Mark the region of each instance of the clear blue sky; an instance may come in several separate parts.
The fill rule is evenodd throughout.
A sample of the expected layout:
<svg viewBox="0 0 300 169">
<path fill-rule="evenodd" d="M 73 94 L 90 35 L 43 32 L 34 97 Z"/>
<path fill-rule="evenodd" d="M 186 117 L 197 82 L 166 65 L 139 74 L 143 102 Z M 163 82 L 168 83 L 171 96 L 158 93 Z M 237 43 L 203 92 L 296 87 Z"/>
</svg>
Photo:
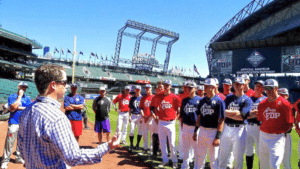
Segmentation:
<svg viewBox="0 0 300 169">
<path fill-rule="evenodd" d="M 180 34 L 180 38 L 172 47 L 169 69 L 173 66 L 179 66 L 188 69 L 196 65 L 202 77 L 208 75 L 208 69 L 205 51 L 205 46 L 221 27 L 229 21 L 233 16 L 250 2 L 250 0 L 188 0 L 183 1 L 179 0 L 160 0 L 142 1 L 138 0 L 118 1 L 88 0 L 90 1 L 66 0 L 53 0 L 49 1 L 35 0 L 0 0 L 0 23 L 4 29 L 23 35 L 27 35 L 28 38 L 37 40 L 44 46 L 49 46 L 52 53 L 55 46 L 59 49 L 63 48 L 66 54 L 67 47 L 73 51 L 73 39 L 75 34 L 77 37 L 77 52 L 83 51 L 84 56 L 79 59 L 88 59 L 91 52 L 97 53 L 98 55 L 109 56 L 114 55 L 118 30 L 123 27 L 128 19 L 140 22 L 176 32 Z M 130 59 L 134 50 L 135 39 L 124 36 L 121 50 L 120 57 Z M 166 46 L 158 44 L 156 53 L 156 57 L 162 65 L 166 55 Z M 140 53 L 151 53 L 151 42 L 141 41 Z M 43 50 L 35 50 L 32 52 L 42 55 Z M 138 32 L 128 28 L 127 32 L 138 33 Z M 146 33 L 145 36 L 152 37 L 154 36 Z M 161 40 L 169 40 L 165 38 Z"/>
</svg>

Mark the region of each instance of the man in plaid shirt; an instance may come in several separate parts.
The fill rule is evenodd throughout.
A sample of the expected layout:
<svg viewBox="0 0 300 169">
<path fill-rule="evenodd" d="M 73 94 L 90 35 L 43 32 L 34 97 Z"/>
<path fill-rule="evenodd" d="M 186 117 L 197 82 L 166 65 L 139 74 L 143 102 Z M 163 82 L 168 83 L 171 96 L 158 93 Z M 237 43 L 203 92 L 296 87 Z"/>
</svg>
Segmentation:
<svg viewBox="0 0 300 169">
<path fill-rule="evenodd" d="M 63 100 L 66 89 L 67 78 L 65 69 L 63 67 L 56 65 L 49 64 L 47 65 L 43 65 L 38 68 L 35 73 L 35 83 L 40 95 L 37 98 L 30 106 L 26 108 L 20 118 L 20 127 L 18 135 L 20 139 L 18 143 L 21 155 L 25 161 L 26 168 L 57 168 L 61 169 L 68 168 L 68 166 L 85 165 L 93 164 L 101 162 L 102 156 L 118 146 L 119 142 L 118 136 L 115 136 L 112 140 L 107 143 L 102 144 L 93 149 L 80 149 L 79 145 L 76 140 L 72 131 L 71 125 L 69 120 L 66 116 L 60 109 L 61 105 L 59 102 Z"/>
</svg>

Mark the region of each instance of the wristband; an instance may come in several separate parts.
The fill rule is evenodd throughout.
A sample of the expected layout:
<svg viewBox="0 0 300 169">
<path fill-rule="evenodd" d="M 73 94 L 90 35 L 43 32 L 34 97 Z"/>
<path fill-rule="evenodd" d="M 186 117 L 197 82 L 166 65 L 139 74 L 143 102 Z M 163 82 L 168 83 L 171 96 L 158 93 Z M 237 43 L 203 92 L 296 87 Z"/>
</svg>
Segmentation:
<svg viewBox="0 0 300 169">
<path fill-rule="evenodd" d="M 215 137 L 215 139 L 220 139 L 221 134 L 222 132 L 221 131 L 217 131 L 217 133 Z"/>
<path fill-rule="evenodd" d="M 196 133 L 199 127 L 197 126 L 195 126 L 194 133 Z"/>
</svg>

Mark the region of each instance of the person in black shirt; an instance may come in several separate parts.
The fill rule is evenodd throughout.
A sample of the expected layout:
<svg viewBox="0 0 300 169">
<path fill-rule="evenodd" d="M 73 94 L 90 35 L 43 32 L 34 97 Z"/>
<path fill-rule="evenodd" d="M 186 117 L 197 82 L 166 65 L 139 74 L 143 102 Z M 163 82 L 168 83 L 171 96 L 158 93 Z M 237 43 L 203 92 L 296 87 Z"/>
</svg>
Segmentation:
<svg viewBox="0 0 300 169">
<path fill-rule="evenodd" d="M 100 145 L 102 142 L 102 133 L 106 133 L 107 142 L 109 139 L 110 141 L 110 134 L 111 130 L 110 128 L 109 113 L 111 109 L 111 100 L 107 97 L 105 96 L 106 92 L 105 88 L 100 86 L 99 91 L 100 96 L 95 99 L 92 107 L 95 114 L 95 132 L 99 133 L 98 134 L 98 138 L 99 142 Z"/>
</svg>

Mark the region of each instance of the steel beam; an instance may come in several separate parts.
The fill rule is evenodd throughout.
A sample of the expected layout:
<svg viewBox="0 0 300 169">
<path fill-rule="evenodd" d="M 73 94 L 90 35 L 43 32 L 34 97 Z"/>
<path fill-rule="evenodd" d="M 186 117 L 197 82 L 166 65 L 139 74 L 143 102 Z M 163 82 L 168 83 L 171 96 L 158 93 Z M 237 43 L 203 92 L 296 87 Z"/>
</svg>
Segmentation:
<svg viewBox="0 0 300 169">
<path fill-rule="evenodd" d="M 137 35 L 131 33 L 125 32 L 123 32 L 123 35 L 128 37 L 137 38 Z M 141 39 L 147 41 L 153 42 L 155 39 L 154 39 L 147 37 L 142 36 Z M 168 45 L 168 42 L 162 41 L 158 41 L 157 43 L 164 45 Z"/>
<path fill-rule="evenodd" d="M 118 32 L 116 47 L 115 49 L 114 62 L 117 61 L 116 65 L 117 67 L 119 62 L 119 58 L 121 47 L 123 33 L 127 27 L 126 24 L 125 26 L 121 28 Z"/>
<path fill-rule="evenodd" d="M 170 41 L 169 41 L 166 52 L 166 59 L 165 59 L 163 71 L 166 73 L 168 70 L 168 68 L 170 57 L 172 45 L 179 39 L 175 39 Z"/>
</svg>

